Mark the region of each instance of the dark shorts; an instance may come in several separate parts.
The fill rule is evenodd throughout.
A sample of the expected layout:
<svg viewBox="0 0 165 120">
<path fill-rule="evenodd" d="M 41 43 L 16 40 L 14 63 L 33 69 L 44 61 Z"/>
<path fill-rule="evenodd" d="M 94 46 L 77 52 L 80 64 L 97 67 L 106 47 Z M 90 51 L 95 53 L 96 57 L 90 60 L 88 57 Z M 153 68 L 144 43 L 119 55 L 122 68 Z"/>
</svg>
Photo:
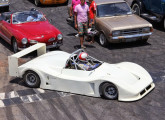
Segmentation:
<svg viewBox="0 0 165 120">
<path fill-rule="evenodd" d="M 88 27 L 87 22 L 82 22 L 78 23 L 78 32 L 80 36 L 87 35 L 87 31 Z"/>
</svg>

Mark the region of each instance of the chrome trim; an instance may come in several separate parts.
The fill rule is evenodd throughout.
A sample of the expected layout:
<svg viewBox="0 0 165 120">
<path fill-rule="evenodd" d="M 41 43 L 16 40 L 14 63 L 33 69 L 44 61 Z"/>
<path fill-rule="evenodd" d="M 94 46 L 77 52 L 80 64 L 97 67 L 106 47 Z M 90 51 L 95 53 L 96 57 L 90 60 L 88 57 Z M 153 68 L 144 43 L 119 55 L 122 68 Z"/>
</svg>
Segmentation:
<svg viewBox="0 0 165 120">
<path fill-rule="evenodd" d="M 0 8 L 1 7 L 9 6 L 11 4 L 9 3 L 7 4 L 0 4 Z"/>
<path fill-rule="evenodd" d="M 49 39 L 48 42 L 56 41 L 55 40 L 55 38 L 53 37 Z"/>
<path fill-rule="evenodd" d="M 39 42 L 36 40 L 30 40 L 31 45 L 32 44 L 35 44 Z"/>
<path fill-rule="evenodd" d="M 148 33 L 140 34 L 133 35 L 121 36 L 116 37 L 112 37 L 112 39 L 123 39 L 132 38 L 141 37 L 148 36 L 152 34 L 152 32 Z"/>
<path fill-rule="evenodd" d="M 9 42 L 11 42 L 11 40 L 4 35 L 0 33 L 0 36 L 4 39 Z"/>
<path fill-rule="evenodd" d="M 18 47 L 19 52 L 20 51 L 26 49 L 28 47 L 24 48 L 20 48 Z"/>
<path fill-rule="evenodd" d="M 46 49 L 54 48 L 59 47 L 64 44 L 62 43 L 60 43 L 60 44 L 56 42 L 57 43 L 55 43 L 52 45 L 50 45 L 46 46 Z M 19 49 L 20 51 L 25 49 L 29 47 L 22 48 L 18 47 L 18 51 Z"/>
<path fill-rule="evenodd" d="M 50 45 L 46 46 L 47 49 L 51 48 L 55 48 L 60 46 L 64 44 L 62 43 L 60 43 L 60 44 L 56 42 L 57 43 L 52 44 L 54 45 Z"/>
</svg>

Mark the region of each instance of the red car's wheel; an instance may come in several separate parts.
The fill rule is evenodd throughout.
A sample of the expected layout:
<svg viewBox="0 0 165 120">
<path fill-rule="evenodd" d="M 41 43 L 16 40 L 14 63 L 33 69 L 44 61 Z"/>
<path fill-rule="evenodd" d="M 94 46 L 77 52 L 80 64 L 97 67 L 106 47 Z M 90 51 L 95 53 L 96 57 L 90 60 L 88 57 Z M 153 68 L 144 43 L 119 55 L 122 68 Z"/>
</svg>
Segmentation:
<svg viewBox="0 0 165 120">
<path fill-rule="evenodd" d="M 13 38 L 12 41 L 12 48 L 14 53 L 17 53 L 18 51 L 18 46 L 17 42 L 15 38 Z"/>
</svg>

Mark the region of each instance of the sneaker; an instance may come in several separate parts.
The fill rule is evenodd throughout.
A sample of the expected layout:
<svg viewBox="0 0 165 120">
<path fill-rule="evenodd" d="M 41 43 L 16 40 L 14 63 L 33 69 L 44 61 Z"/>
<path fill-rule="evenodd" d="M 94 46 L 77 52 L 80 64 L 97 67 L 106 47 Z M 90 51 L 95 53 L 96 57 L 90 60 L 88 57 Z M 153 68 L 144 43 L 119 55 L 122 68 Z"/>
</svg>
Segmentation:
<svg viewBox="0 0 165 120">
<path fill-rule="evenodd" d="M 81 47 L 82 49 L 86 49 L 86 47 L 82 45 Z"/>
<path fill-rule="evenodd" d="M 79 34 L 76 34 L 75 37 L 79 37 Z"/>
<path fill-rule="evenodd" d="M 69 17 L 65 20 L 68 22 L 72 21 L 72 19 L 73 18 Z"/>
</svg>

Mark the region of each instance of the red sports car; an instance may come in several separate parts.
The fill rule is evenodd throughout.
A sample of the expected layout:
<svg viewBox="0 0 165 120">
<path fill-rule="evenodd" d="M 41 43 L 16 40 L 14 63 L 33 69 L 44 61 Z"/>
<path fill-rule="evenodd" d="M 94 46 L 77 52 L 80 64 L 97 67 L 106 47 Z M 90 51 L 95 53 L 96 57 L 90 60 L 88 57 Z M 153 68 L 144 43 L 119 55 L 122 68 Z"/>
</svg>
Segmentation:
<svg viewBox="0 0 165 120">
<path fill-rule="evenodd" d="M 34 44 L 39 42 L 44 43 L 46 43 L 48 49 L 49 48 L 59 48 L 63 43 L 63 37 L 60 31 L 52 25 L 49 22 L 42 13 L 36 10 L 29 10 L 31 11 L 15 12 L 16 13 L 8 12 L 2 13 L 0 17 L 0 36 L 10 44 L 11 44 L 13 51 L 16 52 L 19 50 L 21 50 L 30 46 Z"/>
</svg>

